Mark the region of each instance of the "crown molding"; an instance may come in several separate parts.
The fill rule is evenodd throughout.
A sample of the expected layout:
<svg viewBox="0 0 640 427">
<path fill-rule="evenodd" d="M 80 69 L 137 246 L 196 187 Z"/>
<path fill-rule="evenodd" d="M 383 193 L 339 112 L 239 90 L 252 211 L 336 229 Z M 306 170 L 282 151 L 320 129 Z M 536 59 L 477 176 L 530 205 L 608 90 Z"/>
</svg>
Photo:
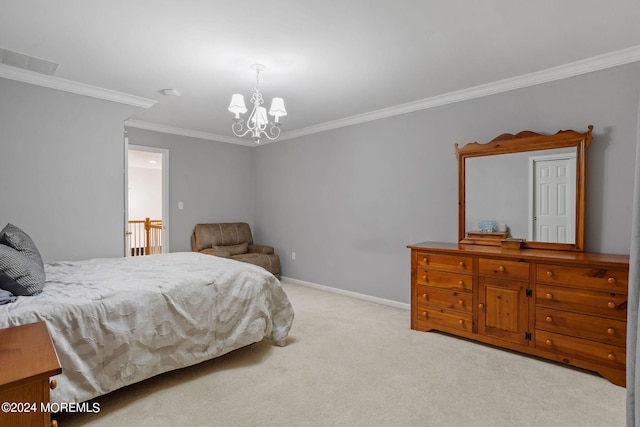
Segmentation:
<svg viewBox="0 0 640 427">
<path fill-rule="evenodd" d="M 161 124 L 145 121 L 133 119 L 125 120 L 124 126 L 129 127 L 177 135 L 213 141 L 249 146 L 255 146 L 256 144 L 249 140 L 221 135 L 205 132 L 169 126 Z"/>
<path fill-rule="evenodd" d="M 387 108 L 377 110 L 304 128 L 283 133 L 279 140 L 290 139 L 372 121 L 450 104 L 474 99 L 546 83 L 640 61 L 640 45 L 616 51 L 540 71 L 481 85 Z"/>
<path fill-rule="evenodd" d="M 551 82 L 640 61 L 640 45 L 631 47 L 544 70 L 419 100 L 319 124 L 301 129 L 283 132 L 278 140 L 281 141 L 391 117 L 501 93 Z M 111 101 L 146 109 L 152 107 L 157 101 L 107 89 L 76 82 L 0 64 L 0 78 L 5 78 L 100 99 Z M 125 122 L 125 126 L 201 139 L 247 146 L 257 146 L 253 142 L 248 140 L 205 132 L 169 126 L 140 120 L 130 119 Z M 259 145 L 263 145 L 273 142 L 267 140 Z"/>
<path fill-rule="evenodd" d="M 152 107 L 157 101 L 128 94 L 103 88 L 47 75 L 2 64 L 0 64 L 0 78 L 4 78 L 76 94 L 90 97 L 119 103 L 145 109 Z"/>
</svg>

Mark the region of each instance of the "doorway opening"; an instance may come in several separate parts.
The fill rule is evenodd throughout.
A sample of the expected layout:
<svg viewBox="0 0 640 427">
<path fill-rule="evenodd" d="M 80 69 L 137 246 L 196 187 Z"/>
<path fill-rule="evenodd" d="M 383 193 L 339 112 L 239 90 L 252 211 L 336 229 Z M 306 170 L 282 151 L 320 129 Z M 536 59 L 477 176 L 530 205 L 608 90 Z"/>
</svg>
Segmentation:
<svg viewBox="0 0 640 427">
<path fill-rule="evenodd" d="M 149 255 L 169 252 L 168 227 L 168 150 L 152 147 L 127 145 L 126 184 L 126 206 L 127 228 L 125 235 L 125 256 L 136 256 Z"/>
</svg>

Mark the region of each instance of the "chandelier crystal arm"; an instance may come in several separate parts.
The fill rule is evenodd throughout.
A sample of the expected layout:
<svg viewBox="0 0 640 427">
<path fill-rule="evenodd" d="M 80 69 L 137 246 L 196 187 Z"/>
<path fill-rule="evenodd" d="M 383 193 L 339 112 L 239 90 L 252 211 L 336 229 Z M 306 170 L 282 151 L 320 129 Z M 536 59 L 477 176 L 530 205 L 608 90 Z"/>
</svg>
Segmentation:
<svg viewBox="0 0 640 427">
<path fill-rule="evenodd" d="M 243 126 L 244 119 L 238 119 L 237 122 L 234 118 L 234 122 L 232 125 L 232 130 L 234 134 L 238 137 L 244 137 L 251 133 L 252 138 L 256 144 L 260 142 L 261 137 L 265 137 L 270 140 L 276 140 L 280 135 L 281 131 L 278 123 L 272 122 L 269 123 L 269 127 L 267 130 L 266 125 L 261 129 L 256 130 L 255 127 L 251 127 L 248 125 Z"/>
</svg>

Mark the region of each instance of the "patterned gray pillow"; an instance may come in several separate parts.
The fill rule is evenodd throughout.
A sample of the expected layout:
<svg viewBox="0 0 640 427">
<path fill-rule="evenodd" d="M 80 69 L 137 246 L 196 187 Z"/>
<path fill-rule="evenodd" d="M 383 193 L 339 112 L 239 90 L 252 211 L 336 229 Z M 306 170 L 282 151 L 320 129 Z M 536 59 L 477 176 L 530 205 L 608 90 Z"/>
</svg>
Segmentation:
<svg viewBox="0 0 640 427">
<path fill-rule="evenodd" d="M 23 288 L 17 281 L 8 275 L 2 270 L 0 270 L 0 290 L 8 292 L 15 295 L 14 291 L 20 293 Z"/>
<path fill-rule="evenodd" d="M 44 268 L 42 268 L 25 254 L 3 244 L 0 244 L 0 268 L 6 275 L 15 280 L 18 286 L 10 283 L 6 288 L 3 282 L 2 288 L 10 292 L 15 295 L 26 296 L 36 295 L 42 292 L 46 278 Z"/>
<path fill-rule="evenodd" d="M 33 240 L 20 228 L 10 223 L 8 223 L 0 233 L 0 243 L 15 249 L 24 254 L 30 259 L 40 266 L 44 270 L 44 266 L 42 258 Z"/>
</svg>

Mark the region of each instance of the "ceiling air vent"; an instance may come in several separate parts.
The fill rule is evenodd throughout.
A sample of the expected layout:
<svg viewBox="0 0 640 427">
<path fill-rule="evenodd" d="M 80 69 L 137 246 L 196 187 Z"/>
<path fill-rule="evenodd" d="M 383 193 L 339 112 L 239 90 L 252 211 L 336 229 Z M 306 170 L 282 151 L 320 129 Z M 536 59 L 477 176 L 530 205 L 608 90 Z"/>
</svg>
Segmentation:
<svg viewBox="0 0 640 427">
<path fill-rule="evenodd" d="M 6 49 L 0 48 L 0 63 L 11 66 L 39 73 L 47 75 L 53 75 L 59 65 L 50 61 L 49 61 L 15 52 Z"/>
</svg>

